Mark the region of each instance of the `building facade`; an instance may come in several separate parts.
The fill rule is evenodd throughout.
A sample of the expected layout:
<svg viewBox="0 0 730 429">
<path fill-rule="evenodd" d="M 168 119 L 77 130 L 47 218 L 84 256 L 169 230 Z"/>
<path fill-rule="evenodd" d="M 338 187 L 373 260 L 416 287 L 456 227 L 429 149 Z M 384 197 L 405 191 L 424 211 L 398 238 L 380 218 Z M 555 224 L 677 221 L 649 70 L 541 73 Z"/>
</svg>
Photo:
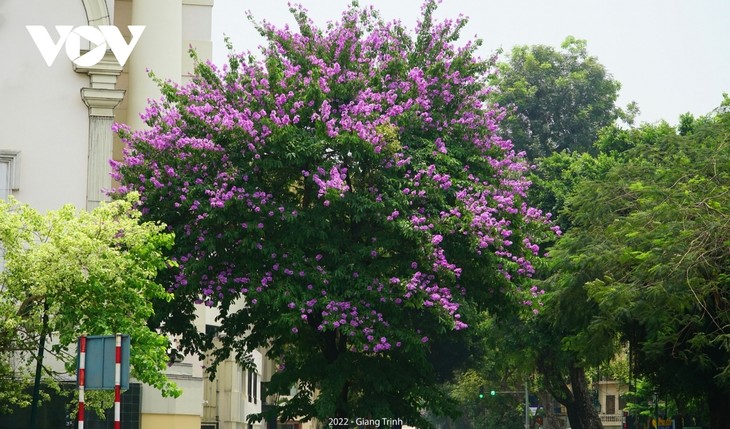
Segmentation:
<svg viewBox="0 0 730 429">
<path fill-rule="evenodd" d="M 605 429 L 614 428 L 618 429 L 623 428 L 623 424 L 625 420 L 624 415 L 624 410 L 626 407 L 626 402 L 624 395 L 629 391 L 627 385 L 615 380 L 600 380 L 597 384 L 597 394 L 600 407 L 599 415 Z"/>
<path fill-rule="evenodd" d="M 194 68 L 187 49 L 193 47 L 201 59 L 212 58 L 211 23 L 213 0 L 0 0 L 0 117 L 0 198 L 11 195 L 43 212 L 70 203 L 80 208 L 92 209 L 106 199 L 104 191 L 113 188 L 108 160 L 122 158 L 122 145 L 111 129 L 113 122 L 127 123 L 135 130 L 145 126 L 139 118 L 149 99 L 159 98 L 158 87 L 148 75 L 148 69 L 160 78 L 183 83 Z M 123 414 L 131 416 L 123 426 L 138 429 L 194 429 L 215 427 L 222 429 L 263 429 L 264 423 L 247 424 L 246 419 L 251 413 L 260 412 L 265 401 L 261 394 L 261 382 L 267 378 L 263 353 L 256 351 L 253 357 L 258 366 L 255 371 L 245 370 L 232 359 L 223 364 L 215 380 L 209 380 L 204 372 L 205 362 L 189 356 L 169 367 L 169 375 L 183 391 L 181 398 L 163 398 L 153 387 L 137 384 L 125 395 L 130 403 Z M 127 26 L 145 26 L 125 65 L 121 65 L 110 48 L 96 64 L 77 64 L 73 55 L 95 50 L 84 38 L 79 39 L 81 52 L 56 31 L 59 25 L 71 26 L 74 32 L 81 27 L 116 26 L 127 43 L 135 38 Z M 26 26 L 44 26 L 57 55 L 49 65 Z M 215 311 L 201 306 L 197 323 L 201 331 L 215 325 Z M 25 427 L 25 421 L 17 421 L 18 427 Z"/>
</svg>

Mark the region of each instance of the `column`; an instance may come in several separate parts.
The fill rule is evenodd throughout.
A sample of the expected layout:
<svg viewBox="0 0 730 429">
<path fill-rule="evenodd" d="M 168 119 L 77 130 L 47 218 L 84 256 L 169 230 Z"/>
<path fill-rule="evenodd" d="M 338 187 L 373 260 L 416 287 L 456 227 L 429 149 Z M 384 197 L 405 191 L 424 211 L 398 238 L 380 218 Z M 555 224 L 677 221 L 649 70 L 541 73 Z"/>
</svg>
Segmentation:
<svg viewBox="0 0 730 429">
<path fill-rule="evenodd" d="M 111 51 L 107 51 L 105 57 L 98 64 L 88 67 L 79 67 L 74 64 L 74 71 L 81 73 L 88 73 L 90 81 L 90 87 L 81 88 L 81 97 L 89 109 L 89 142 L 87 170 L 87 198 L 86 209 L 91 210 L 107 199 L 104 191 L 111 189 L 112 184 L 110 174 L 111 170 L 109 162 L 112 157 L 113 134 L 111 128 L 114 121 L 114 110 L 123 99 L 125 91 L 115 89 L 116 81 L 122 70 Z"/>
</svg>

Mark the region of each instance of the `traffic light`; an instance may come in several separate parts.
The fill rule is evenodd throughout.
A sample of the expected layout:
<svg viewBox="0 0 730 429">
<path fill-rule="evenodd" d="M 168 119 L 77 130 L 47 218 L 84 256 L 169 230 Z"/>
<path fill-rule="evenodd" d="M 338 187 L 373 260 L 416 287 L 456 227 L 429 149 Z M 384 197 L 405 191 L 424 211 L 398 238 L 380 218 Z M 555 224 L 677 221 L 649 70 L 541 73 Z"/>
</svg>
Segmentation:
<svg viewBox="0 0 730 429">
<path fill-rule="evenodd" d="M 484 397 L 484 388 L 482 385 L 479 389 L 479 399 L 483 399 Z"/>
<path fill-rule="evenodd" d="M 490 393 L 491 396 L 495 396 L 496 395 L 496 391 L 495 390 L 491 390 Z"/>
</svg>

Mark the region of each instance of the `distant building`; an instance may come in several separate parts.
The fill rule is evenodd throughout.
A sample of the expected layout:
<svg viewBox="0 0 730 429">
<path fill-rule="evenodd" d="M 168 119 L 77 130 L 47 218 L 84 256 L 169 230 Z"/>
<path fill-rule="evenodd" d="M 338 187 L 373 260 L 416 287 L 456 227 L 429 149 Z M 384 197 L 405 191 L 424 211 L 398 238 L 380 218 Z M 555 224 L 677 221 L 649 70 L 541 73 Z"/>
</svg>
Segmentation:
<svg viewBox="0 0 730 429">
<path fill-rule="evenodd" d="M 600 405 L 599 415 L 605 429 L 615 428 L 618 429 L 623 427 L 623 411 L 626 407 L 626 401 L 624 395 L 629 391 L 627 385 L 615 380 L 602 380 L 597 383 L 598 400 Z"/>
</svg>

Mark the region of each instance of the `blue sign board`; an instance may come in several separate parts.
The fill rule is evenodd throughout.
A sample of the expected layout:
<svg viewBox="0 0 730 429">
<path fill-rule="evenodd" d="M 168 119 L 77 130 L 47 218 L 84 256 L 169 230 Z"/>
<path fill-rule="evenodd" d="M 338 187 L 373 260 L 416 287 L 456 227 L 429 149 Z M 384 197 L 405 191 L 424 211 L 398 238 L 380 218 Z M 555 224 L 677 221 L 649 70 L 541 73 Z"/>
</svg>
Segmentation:
<svg viewBox="0 0 730 429">
<path fill-rule="evenodd" d="M 85 390 L 114 390 L 115 386 L 116 342 L 115 335 L 109 336 L 86 336 L 86 343 L 85 376 Z M 130 339 L 129 335 L 121 335 L 121 374 L 120 385 L 122 389 L 128 389 L 129 385 L 129 369 L 130 347 Z M 77 369 L 79 368 L 80 350 L 80 342 L 79 344 L 77 358 Z M 77 371 L 77 386 L 79 383 Z"/>
</svg>

